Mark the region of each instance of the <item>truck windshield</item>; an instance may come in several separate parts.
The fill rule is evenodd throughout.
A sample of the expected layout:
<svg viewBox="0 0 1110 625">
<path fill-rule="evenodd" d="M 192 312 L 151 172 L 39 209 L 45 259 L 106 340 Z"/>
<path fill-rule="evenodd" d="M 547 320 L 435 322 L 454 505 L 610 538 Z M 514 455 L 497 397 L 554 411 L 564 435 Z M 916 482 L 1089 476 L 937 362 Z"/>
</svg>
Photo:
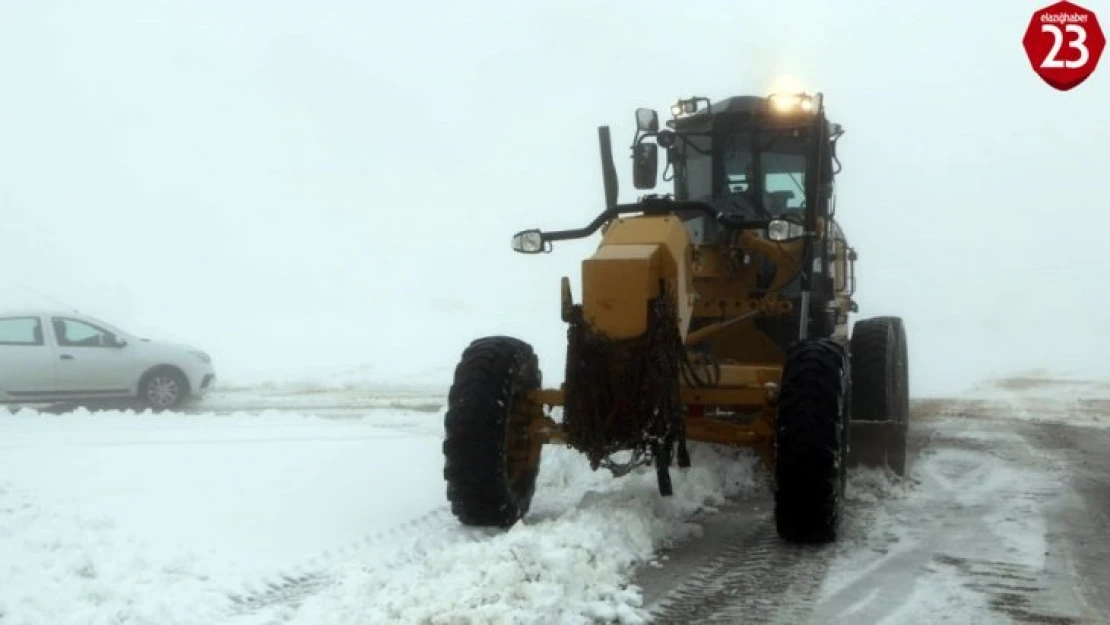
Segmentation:
<svg viewBox="0 0 1110 625">
<path fill-rule="evenodd" d="M 714 156 L 710 136 L 691 134 L 679 143 L 679 157 L 676 164 L 676 193 L 682 198 L 695 201 L 727 200 L 730 212 L 755 218 L 799 213 L 804 210 L 806 163 L 804 137 L 798 130 L 775 130 L 756 131 L 744 130 L 717 134 L 720 144 L 716 156 L 720 163 L 719 186 L 714 190 Z M 759 179 L 754 178 L 758 161 Z"/>
<path fill-rule="evenodd" d="M 721 192 L 739 199 L 746 205 L 756 204 L 756 209 L 769 215 L 776 216 L 803 211 L 805 203 L 805 185 L 806 163 L 804 138 L 798 130 L 773 130 L 732 132 L 725 137 L 721 152 L 725 188 Z"/>
</svg>

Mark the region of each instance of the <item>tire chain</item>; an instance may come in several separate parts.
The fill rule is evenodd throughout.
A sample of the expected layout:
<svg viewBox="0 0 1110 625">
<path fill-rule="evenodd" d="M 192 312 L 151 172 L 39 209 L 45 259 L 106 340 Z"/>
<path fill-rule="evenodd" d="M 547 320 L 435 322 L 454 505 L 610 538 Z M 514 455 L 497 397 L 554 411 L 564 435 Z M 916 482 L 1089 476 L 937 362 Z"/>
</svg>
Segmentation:
<svg viewBox="0 0 1110 625">
<path fill-rule="evenodd" d="M 634 462 L 651 454 L 651 448 L 681 433 L 682 419 L 679 392 L 679 360 L 682 344 L 677 324 L 677 310 L 673 295 L 665 291 L 662 295 L 651 302 L 648 318 L 648 330 L 645 336 L 629 340 L 614 340 L 591 330 L 583 315 L 581 305 L 574 306 L 568 328 L 568 356 L 566 362 L 566 395 L 563 420 L 568 444 L 585 453 L 594 471 L 612 454 L 621 450 L 632 450 Z"/>
</svg>

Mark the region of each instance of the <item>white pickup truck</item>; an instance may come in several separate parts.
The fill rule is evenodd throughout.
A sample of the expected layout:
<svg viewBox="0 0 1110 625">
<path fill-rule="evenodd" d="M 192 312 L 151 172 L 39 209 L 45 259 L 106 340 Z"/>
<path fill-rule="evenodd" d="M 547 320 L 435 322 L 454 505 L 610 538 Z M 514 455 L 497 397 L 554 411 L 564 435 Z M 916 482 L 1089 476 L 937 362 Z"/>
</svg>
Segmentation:
<svg viewBox="0 0 1110 625">
<path fill-rule="evenodd" d="M 68 312 L 32 310 L 0 312 L 0 404 L 80 403 L 125 400 L 137 400 L 144 407 L 154 410 L 172 410 L 208 391 L 214 384 L 215 372 L 209 355 L 193 347 L 139 338 L 94 317 Z"/>
</svg>

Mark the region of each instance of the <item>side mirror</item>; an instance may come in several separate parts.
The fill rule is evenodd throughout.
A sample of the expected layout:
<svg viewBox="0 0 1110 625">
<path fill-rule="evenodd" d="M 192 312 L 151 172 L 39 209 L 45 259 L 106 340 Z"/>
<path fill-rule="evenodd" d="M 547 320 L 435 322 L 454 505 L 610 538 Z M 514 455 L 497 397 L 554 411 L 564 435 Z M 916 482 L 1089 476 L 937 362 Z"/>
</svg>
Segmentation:
<svg viewBox="0 0 1110 625">
<path fill-rule="evenodd" d="M 640 108 L 636 110 L 636 117 L 637 129 L 641 132 L 646 132 L 653 133 L 659 130 L 659 122 L 658 115 L 655 110 L 644 108 Z"/>
<path fill-rule="evenodd" d="M 658 170 L 658 146 L 653 143 L 646 143 L 642 142 L 633 147 L 633 182 L 636 189 L 651 189 L 655 187 Z"/>
<path fill-rule="evenodd" d="M 118 348 L 122 348 L 126 346 L 127 342 L 113 334 L 109 333 L 104 338 L 105 345 L 109 347 Z"/>
</svg>

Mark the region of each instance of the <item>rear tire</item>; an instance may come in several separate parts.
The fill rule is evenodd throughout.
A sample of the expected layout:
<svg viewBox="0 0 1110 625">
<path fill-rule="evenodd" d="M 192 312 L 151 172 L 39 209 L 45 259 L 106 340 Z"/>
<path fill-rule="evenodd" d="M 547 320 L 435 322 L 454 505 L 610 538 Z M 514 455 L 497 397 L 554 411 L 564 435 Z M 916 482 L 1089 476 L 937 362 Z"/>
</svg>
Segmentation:
<svg viewBox="0 0 1110 625">
<path fill-rule="evenodd" d="M 796 343 L 788 350 L 778 402 L 775 443 L 775 522 L 779 536 L 786 541 L 798 543 L 822 543 L 835 541 L 840 521 L 845 484 L 844 469 L 847 428 L 847 404 L 849 388 L 848 362 L 842 346 L 830 339 L 815 339 Z"/>
<path fill-rule="evenodd" d="M 532 439 L 529 428 L 533 417 L 532 406 L 523 400 L 526 393 L 539 388 L 542 380 L 537 357 L 529 344 L 511 337 L 493 336 L 475 340 L 464 351 L 456 368 L 445 415 L 444 472 L 452 512 L 463 524 L 473 526 L 510 527 L 527 513 L 534 493 L 539 467 L 540 443 Z"/>
<path fill-rule="evenodd" d="M 909 390 L 906 334 L 902 320 L 897 317 L 877 317 L 858 321 L 854 326 L 850 345 L 852 380 L 852 420 L 907 422 L 909 417 Z"/>
</svg>

